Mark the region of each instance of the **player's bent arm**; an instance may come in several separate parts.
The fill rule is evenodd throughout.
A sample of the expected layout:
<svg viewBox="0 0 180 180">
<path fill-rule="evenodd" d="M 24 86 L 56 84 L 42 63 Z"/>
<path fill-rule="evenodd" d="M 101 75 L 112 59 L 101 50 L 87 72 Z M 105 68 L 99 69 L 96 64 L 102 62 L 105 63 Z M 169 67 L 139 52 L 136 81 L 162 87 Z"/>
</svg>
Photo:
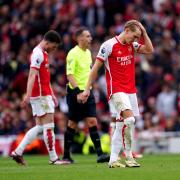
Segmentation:
<svg viewBox="0 0 180 180">
<path fill-rule="evenodd" d="M 92 69 L 91 70 L 88 80 L 86 87 L 85 91 L 86 90 L 90 90 L 91 87 L 93 82 L 97 76 L 98 71 L 103 64 L 103 62 L 97 59 L 96 58 L 95 64 L 94 64 Z"/>
<path fill-rule="evenodd" d="M 86 102 L 90 94 L 90 89 L 92 85 L 92 84 L 96 77 L 99 69 L 103 64 L 103 62 L 97 59 L 96 60 L 96 61 L 92 69 L 91 70 L 88 80 L 87 85 L 86 83 L 86 88 L 82 94 L 81 101 L 83 103 L 85 103 Z"/>
<path fill-rule="evenodd" d="M 34 83 L 36 75 L 38 74 L 38 70 L 34 68 L 30 68 L 29 77 L 28 75 L 27 89 L 26 96 L 29 97 L 31 96 L 32 90 Z"/>
<path fill-rule="evenodd" d="M 137 25 L 141 28 L 142 34 L 142 36 L 144 40 L 144 45 L 143 45 L 139 48 L 138 53 L 148 54 L 153 53 L 153 49 L 154 51 L 152 43 L 146 31 L 146 30 L 143 25 L 139 22 L 137 22 Z"/>
<path fill-rule="evenodd" d="M 86 88 L 82 94 L 81 98 L 81 102 L 84 103 L 86 102 L 90 94 L 90 89 L 92 85 L 92 84 L 96 77 L 99 69 L 103 64 L 103 62 L 97 59 L 95 62 L 95 64 L 94 64 L 89 76 L 88 81 L 86 87 Z"/>
<path fill-rule="evenodd" d="M 52 96 L 55 96 L 54 93 L 53 89 L 51 85 L 51 82 L 49 85 L 50 87 Z"/>
<path fill-rule="evenodd" d="M 147 33 L 145 31 L 143 34 L 144 41 L 144 45 L 143 45 L 139 48 L 138 53 L 146 54 L 150 54 L 153 53 L 154 49 L 151 41 Z"/>
<path fill-rule="evenodd" d="M 53 90 L 51 84 L 50 85 L 51 93 L 53 101 L 54 101 L 55 107 L 59 106 L 58 105 L 58 100 L 55 95 Z"/>
</svg>

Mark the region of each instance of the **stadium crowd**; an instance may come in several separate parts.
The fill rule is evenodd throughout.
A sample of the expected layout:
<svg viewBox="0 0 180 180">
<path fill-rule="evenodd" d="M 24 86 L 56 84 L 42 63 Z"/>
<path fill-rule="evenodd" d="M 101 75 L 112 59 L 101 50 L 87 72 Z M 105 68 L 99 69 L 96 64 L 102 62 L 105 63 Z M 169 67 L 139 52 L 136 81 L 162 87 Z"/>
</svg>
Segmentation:
<svg viewBox="0 0 180 180">
<path fill-rule="evenodd" d="M 29 60 L 30 53 L 33 48 L 40 40 L 43 34 L 50 29 L 56 30 L 63 38 L 63 44 L 53 56 L 50 56 L 51 81 L 57 97 L 59 101 L 59 107 L 55 114 L 55 121 L 56 123 L 55 134 L 64 134 L 67 120 L 67 106 L 65 97 L 66 91 L 65 63 L 67 52 L 76 44 L 74 34 L 77 28 L 81 26 L 87 26 L 93 35 L 93 39 L 91 49 L 94 61 L 101 43 L 108 38 L 112 37 L 121 32 L 124 24 L 127 20 L 134 19 L 140 20 L 146 28 L 149 35 L 153 43 L 155 51 L 153 55 L 146 55 L 136 56 L 136 82 L 138 93 L 138 98 L 141 116 L 136 123 L 137 132 L 141 132 L 146 131 L 150 132 L 165 131 L 180 131 L 180 1 L 164 0 L 71 0 L 18 0 L 14 1 L 8 0 L 1 0 L 0 3 L 0 106 L 0 135 L 16 135 L 27 130 L 35 124 L 32 118 L 30 106 L 26 108 L 21 108 L 20 104 L 26 89 L 27 78 L 29 66 Z M 111 119 L 108 104 L 106 98 L 106 94 L 104 70 L 102 69 L 100 73 L 101 75 L 94 85 L 93 89 L 97 105 L 97 116 L 101 130 L 107 132 L 109 123 Z M 84 124 L 80 124 L 80 128 L 84 128 Z"/>
</svg>

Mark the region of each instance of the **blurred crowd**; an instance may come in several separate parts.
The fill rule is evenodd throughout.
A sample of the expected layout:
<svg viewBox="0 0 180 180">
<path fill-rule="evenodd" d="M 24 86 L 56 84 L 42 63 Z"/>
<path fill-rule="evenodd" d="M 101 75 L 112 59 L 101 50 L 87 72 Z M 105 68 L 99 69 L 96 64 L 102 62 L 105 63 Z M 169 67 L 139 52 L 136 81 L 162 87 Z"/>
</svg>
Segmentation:
<svg viewBox="0 0 180 180">
<path fill-rule="evenodd" d="M 26 91 L 26 86 L 29 68 L 29 57 L 32 50 L 42 38 L 44 33 L 50 29 L 56 30 L 63 38 L 63 44 L 54 55 L 49 56 L 51 75 L 51 80 L 55 93 L 59 100 L 59 106 L 56 110 L 55 117 L 56 127 L 55 132 L 58 134 L 63 134 L 66 127 L 67 117 L 68 110 L 65 97 L 66 93 L 66 85 L 67 81 L 65 73 L 65 64 L 67 52 L 76 44 L 74 34 L 78 27 L 83 26 L 87 26 L 91 31 L 93 38 L 91 49 L 93 60 L 95 59 L 99 48 L 102 42 L 118 34 L 123 30 L 123 26 L 126 21 L 132 19 L 136 19 L 142 22 L 146 29 L 153 43 L 155 51 L 153 55 L 136 55 L 136 82 L 138 93 L 138 98 L 141 115 L 136 122 L 136 126 L 137 132 L 145 132 L 147 131 L 151 133 L 159 131 L 180 131 L 180 1 L 176 0 L 76 0 L 1 0 L 0 3 L 0 106 L 0 135 L 15 135 L 25 131 L 34 125 L 33 119 L 30 106 L 22 109 L 20 105 L 23 96 Z M 99 77 L 94 85 L 94 93 L 97 105 L 97 116 L 99 123 L 99 130 L 107 132 L 109 123 L 111 119 L 106 94 L 104 69 L 102 69 Z M 78 128 L 86 130 L 82 122 Z"/>
</svg>

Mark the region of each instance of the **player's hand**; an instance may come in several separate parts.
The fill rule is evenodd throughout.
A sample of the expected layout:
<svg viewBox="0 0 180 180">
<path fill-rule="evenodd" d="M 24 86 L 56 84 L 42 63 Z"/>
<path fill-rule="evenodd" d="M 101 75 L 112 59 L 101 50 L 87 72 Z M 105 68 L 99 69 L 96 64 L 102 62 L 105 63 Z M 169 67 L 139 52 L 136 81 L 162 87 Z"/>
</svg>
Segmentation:
<svg viewBox="0 0 180 180">
<path fill-rule="evenodd" d="M 58 105 L 58 100 L 55 95 L 52 95 L 52 98 L 54 102 L 56 108 Z"/>
<path fill-rule="evenodd" d="M 79 93 L 77 96 L 77 101 L 78 103 L 82 103 L 83 97 L 82 98 L 82 93 Z"/>
<path fill-rule="evenodd" d="M 87 100 L 90 94 L 90 90 L 85 90 L 82 94 L 82 102 L 83 104 L 86 103 Z"/>
<path fill-rule="evenodd" d="M 136 22 L 137 24 L 140 28 L 142 32 L 142 34 L 143 36 L 146 32 L 146 30 L 142 24 L 138 21 Z"/>
<path fill-rule="evenodd" d="M 30 100 L 30 96 L 25 95 L 21 104 L 21 107 L 25 107 L 29 104 Z"/>
</svg>

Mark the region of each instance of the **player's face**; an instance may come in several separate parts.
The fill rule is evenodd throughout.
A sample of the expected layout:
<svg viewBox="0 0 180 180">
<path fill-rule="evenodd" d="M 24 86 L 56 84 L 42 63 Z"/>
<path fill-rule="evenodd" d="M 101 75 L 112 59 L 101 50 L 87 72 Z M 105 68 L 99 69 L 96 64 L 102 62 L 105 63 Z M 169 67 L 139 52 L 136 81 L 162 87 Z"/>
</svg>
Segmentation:
<svg viewBox="0 0 180 180">
<path fill-rule="evenodd" d="M 92 40 L 92 37 L 89 31 L 85 30 L 82 34 L 82 41 L 83 45 L 85 48 L 89 48 Z"/>
<path fill-rule="evenodd" d="M 58 46 L 58 44 L 57 43 L 47 42 L 46 46 L 46 50 L 49 54 L 50 53 L 56 50 Z"/>
<path fill-rule="evenodd" d="M 134 30 L 134 32 L 129 29 L 126 30 L 126 43 L 131 44 L 133 42 L 138 40 L 141 36 L 141 30 L 138 28 L 137 27 L 135 32 Z"/>
</svg>

